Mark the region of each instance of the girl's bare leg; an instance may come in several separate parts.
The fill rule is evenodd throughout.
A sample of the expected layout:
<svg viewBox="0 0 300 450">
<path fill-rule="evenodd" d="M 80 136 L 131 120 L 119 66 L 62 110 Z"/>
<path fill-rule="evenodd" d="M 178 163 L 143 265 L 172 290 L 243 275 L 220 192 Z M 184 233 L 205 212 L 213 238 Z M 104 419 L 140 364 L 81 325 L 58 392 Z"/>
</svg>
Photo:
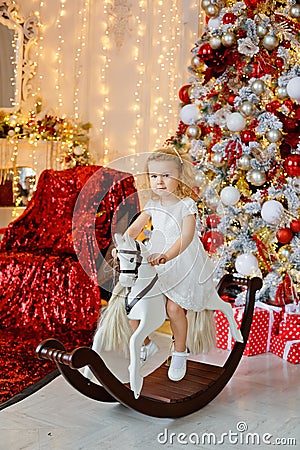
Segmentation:
<svg viewBox="0 0 300 450">
<path fill-rule="evenodd" d="M 170 325 L 173 333 L 175 344 L 174 342 L 175 351 L 180 352 L 185 352 L 186 348 L 187 330 L 188 323 L 187 322 L 186 313 L 184 309 L 169 299 L 167 301 L 167 313 L 170 320 Z"/>
<path fill-rule="evenodd" d="M 130 327 L 132 328 L 133 332 L 138 328 L 140 321 L 138 320 L 129 320 Z M 150 342 L 149 336 L 148 338 L 147 336 L 144 342 L 145 345 L 149 344 Z"/>
</svg>

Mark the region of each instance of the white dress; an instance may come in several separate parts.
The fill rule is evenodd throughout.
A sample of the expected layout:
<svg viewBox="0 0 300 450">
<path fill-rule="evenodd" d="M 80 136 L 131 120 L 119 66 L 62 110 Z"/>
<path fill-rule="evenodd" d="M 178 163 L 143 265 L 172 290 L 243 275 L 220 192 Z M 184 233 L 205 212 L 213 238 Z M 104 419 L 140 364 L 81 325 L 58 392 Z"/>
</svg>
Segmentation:
<svg viewBox="0 0 300 450">
<path fill-rule="evenodd" d="M 167 297 L 187 310 L 200 311 L 205 308 L 209 298 L 216 296 L 219 298 L 215 288 L 215 284 L 213 280 L 214 266 L 208 255 L 205 251 L 196 230 L 195 231 L 192 242 L 184 251 L 174 258 L 163 265 L 155 266 L 159 275 L 159 281 L 162 291 Z M 159 200 L 149 200 L 145 206 L 144 211 L 151 216 L 153 228 L 148 246 L 149 253 L 165 253 L 181 235 L 182 221 L 185 216 L 197 214 L 197 207 L 195 202 L 191 198 L 187 197 L 170 206 L 162 206 Z"/>
</svg>

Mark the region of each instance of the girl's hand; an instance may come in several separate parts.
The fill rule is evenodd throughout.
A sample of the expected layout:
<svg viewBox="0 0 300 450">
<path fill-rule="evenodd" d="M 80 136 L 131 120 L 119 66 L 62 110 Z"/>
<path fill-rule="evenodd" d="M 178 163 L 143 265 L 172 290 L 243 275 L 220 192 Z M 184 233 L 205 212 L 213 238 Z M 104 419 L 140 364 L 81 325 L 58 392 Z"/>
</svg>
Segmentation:
<svg viewBox="0 0 300 450">
<path fill-rule="evenodd" d="M 148 263 L 153 266 L 157 265 L 164 264 L 167 262 L 167 257 L 165 254 L 156 253 L 149 255 L 149 257 L 147 259 Z"/>
</svg>

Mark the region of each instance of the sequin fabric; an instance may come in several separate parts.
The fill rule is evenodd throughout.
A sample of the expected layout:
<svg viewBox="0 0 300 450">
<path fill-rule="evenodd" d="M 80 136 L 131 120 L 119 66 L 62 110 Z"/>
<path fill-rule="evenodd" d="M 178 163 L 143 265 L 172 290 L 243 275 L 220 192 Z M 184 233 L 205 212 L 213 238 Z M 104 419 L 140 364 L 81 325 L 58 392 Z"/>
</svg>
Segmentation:
<svg viewBox="0 0 300 450">
<path fill-rule="evenodd" d="M 100 314 L 101 298 L 101 287 L 97 282 L 97 271 L 107 249 L 111 242 L 114 226 L 126 215 L 127 223 L 135 216 L 139 208 L 134 180 L 131 175 L 101 166 L 81 166 L 63 171 L 45 170 L 40 176 L 37 189 L 24 213 L 16 220 L 9 225 L 0 244 L 0 394 L 0 402 L 23 389 L 28 384 L 33 382 L 50 370 L 50 363 L 38 361 L 34 353 L 39 340 L 51 337 L 59 338 L 61 334 L 72 347 L 87 343 L 87 335 L 90 343 Z M 85 342 L 80 342 L 80 335 L 85 336 Z"/>
</svg>

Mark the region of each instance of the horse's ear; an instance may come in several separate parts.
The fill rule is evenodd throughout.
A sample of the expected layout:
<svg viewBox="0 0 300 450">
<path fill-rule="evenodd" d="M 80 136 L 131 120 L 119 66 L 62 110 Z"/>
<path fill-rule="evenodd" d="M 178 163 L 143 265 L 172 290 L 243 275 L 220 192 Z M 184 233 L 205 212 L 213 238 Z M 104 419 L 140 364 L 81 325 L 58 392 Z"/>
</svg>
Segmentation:
<svg viewBox="0 0 300 450">
<path fill-rule="evenodd" d="M 126 231 L 123 236 L 123 240 L 131 247 L 134 248 L 134 239 L 130 237 L 130 236 Z"/>
<path fill-rule="evenodd" d="M 124 243 L 123 239 L 121 234 L 117 233 L 114 234 L 114 238 L 116 245 L 116 247 L 118 247 L 122 245 L 122 243 Z"/>
</svg>

